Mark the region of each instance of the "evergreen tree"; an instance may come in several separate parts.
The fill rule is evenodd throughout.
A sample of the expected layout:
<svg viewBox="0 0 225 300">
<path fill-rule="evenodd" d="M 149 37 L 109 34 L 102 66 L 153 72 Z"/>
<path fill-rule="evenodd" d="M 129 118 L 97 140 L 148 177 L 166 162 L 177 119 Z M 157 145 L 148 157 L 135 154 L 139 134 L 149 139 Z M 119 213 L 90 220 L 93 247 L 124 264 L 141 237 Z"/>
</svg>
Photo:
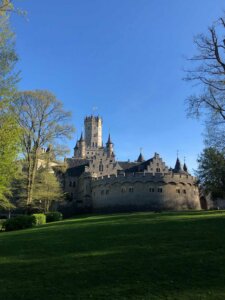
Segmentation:
<svg viewBox="0 0 225 300">
<path fill-rule="evenodd" d="M 198 160 L 198 166 L 197 175 L 200 181 L 200 183 L 206 192 L 207 193 L 211 193 L 213 199 L 218 198 L 225 198 L 225 155 L 223 152 L 219 152 L 217 149 L 213 148 L 206 148 L 200 156 Z"/>
</svg>

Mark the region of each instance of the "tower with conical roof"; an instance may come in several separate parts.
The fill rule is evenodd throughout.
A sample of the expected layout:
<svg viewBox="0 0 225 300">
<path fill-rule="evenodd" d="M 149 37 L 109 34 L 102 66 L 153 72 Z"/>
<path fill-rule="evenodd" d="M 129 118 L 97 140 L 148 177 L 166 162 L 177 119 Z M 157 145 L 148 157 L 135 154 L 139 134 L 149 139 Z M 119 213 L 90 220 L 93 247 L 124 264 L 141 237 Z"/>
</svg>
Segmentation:
<svg viewBox="0 0 225 300">
<path fill-rule="evenodd" d="M 145 161 L 144 157 L 143 156 L 142 152 L 141 151 L 137 160 L 137 162 L 140 162 L 141 163 Z"/>
<path fill-rule="evenodd" d="M 183 169 L 181 165 L 181 163 L 178 157 L 177 158 L 176 163 L 174 169 L 172 170 L 176 173 L 179 173 L 183 171 Z"/>
<path fill-rule="evenodd" d="M 112 143 L 110 134 L 109 134 L 107 143 L 106 144 L 106 148 L 107 156 L 109 157 L 113 156 L 113 143 Z"/>
</svg>

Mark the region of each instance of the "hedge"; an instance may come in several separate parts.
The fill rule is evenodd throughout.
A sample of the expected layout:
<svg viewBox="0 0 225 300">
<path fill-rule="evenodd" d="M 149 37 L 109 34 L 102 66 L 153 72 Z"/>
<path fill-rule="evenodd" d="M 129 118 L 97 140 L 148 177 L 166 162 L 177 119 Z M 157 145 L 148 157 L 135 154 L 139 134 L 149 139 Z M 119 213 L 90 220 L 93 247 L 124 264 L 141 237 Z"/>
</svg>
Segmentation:
<svg viewBox="0 0 225 300">
<path fill-rule="evenodd" d="M 32 215 L 35 219 L 35 225 L 42 225 L 46 223 L 46 215 L 44 214 L 34 214 Z"/>
<path fill-rule="evenodd" d="M 62 213 L 58 212 L 50 212 L 46 213 L 46 219 L 47 223 L 49 222 L 53 222 L 62 220 L 63 216 Z"/>
<path fill-rule="evenodd" d="M 33 227 L 35 224 L 35 220 L 34 216 L 24 215 L 22 216 L 20 216 L 9 219 L 4 222 L 2 226 L 5 231 L 9 231 L 18 230 L 22 229 L 29 228 Z"/>
</svg>

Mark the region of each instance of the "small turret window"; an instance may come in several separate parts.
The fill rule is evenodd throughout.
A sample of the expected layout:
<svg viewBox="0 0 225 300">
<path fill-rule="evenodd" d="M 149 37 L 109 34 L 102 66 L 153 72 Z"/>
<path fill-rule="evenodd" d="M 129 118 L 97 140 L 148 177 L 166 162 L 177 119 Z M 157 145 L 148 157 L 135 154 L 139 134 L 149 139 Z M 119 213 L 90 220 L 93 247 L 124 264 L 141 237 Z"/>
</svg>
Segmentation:
<svg viewBox="0 0 225 300">
<path fill-rule="evenodd" d="M 154 192 L 154 188 L 149 188 L 149 192 L 153 192 L 152 193 Z"/>
<path fill-rule="evenodd" d="M 160 172 L 160 168 L 156 168 L 156 172 Z"/>
<path fill-rule="evenodd" d="M 176 189 L 176 193 L 180 194 L 180 189 Z"/>
<path fill-rule="evenodd" d="M 162 193 L 162 188 L 158 188 L 158 192 L 161 193 Z"/>
<path fill-rule="evenodd" d="M 129 187 L 129 192 L 131 192 L 131 194 L 134 190 L 134 188 L 133 187 Z"/>
<path fill-rule="evenodd" d="M 183 193 L 186 194 L 186 190 L 184 188 Z"/>
</svg>

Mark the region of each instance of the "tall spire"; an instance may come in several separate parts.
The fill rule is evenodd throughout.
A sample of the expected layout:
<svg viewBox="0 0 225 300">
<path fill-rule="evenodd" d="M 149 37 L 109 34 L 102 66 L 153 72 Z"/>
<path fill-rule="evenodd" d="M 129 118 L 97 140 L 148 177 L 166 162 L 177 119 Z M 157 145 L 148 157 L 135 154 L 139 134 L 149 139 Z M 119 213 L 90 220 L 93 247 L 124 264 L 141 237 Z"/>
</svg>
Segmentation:
<svg viewBox="0 0 225 300">
<path fill-rule="evenodd" d="M 109 133 L 107 144 L 106 142 L 107 145 L 112 144 L 111 137 Z"/>
<path fill-rule="evenodd" d="M 78 141 L 81 141 L 79 142 L 84 141 L 83 134 L 83 133 L 82 131 L 80 138 L 81 139 Z"/>
<path fill-rule="evenodd" d="M 186 161 L 185 160 L 186 160 L 184 156 L 184 160 L 183 170 L 186 172 L 188 172 L 188 167 L 187 169 Z"/>
</svg>

